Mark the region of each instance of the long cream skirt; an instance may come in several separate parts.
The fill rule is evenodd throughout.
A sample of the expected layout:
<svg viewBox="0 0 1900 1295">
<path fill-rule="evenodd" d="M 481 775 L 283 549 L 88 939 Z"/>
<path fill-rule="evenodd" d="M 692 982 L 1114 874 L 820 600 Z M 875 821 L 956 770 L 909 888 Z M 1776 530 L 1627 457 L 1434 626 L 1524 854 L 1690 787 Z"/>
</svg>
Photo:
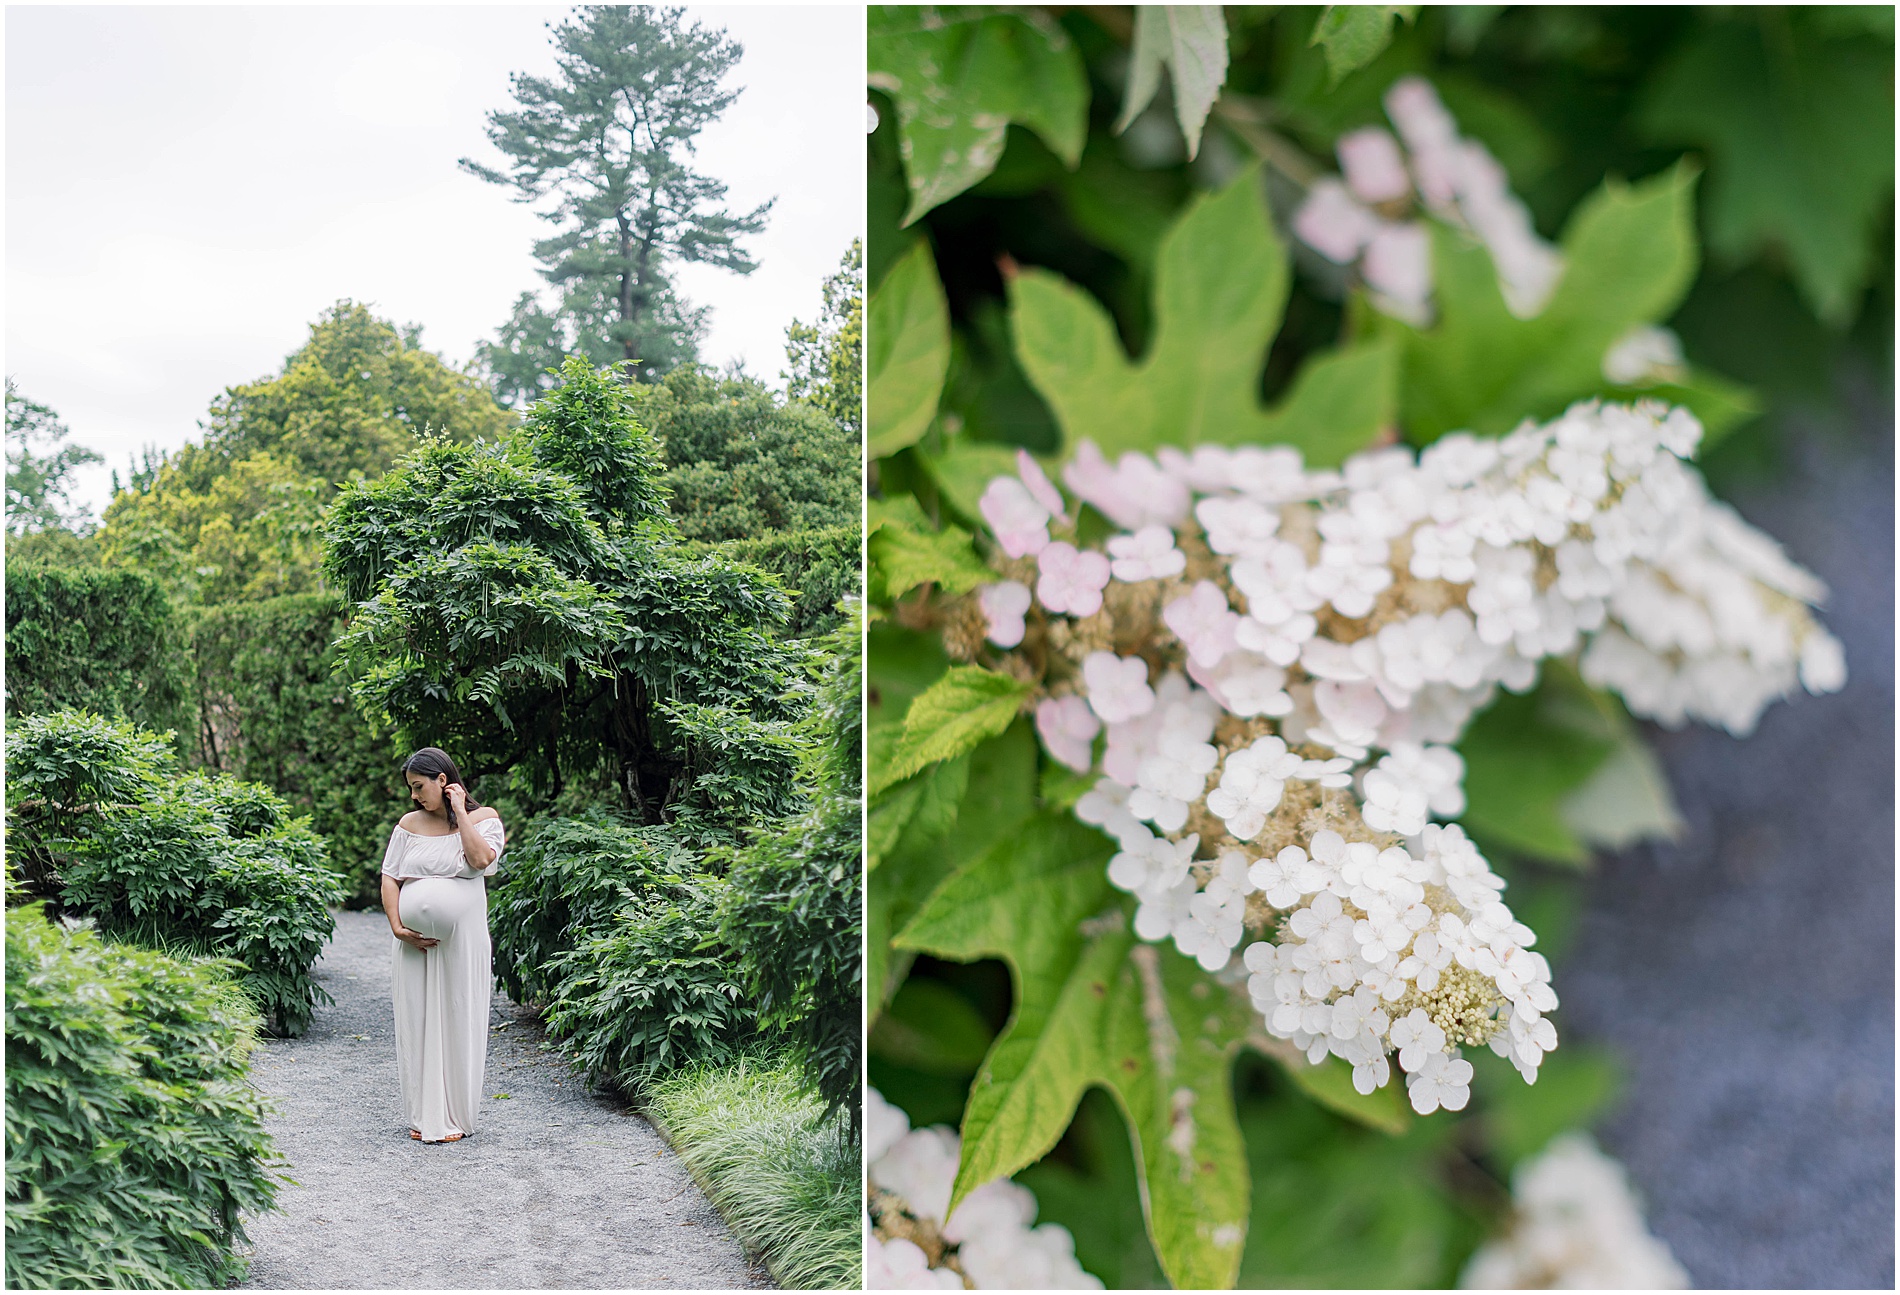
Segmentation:
<svg viewBox="0 0 1900 1295">
<path fill-rule="evenodd" d="M 404 926 L 441 942 L 424 951 L 394 939 L 394 1007 L 401 1091 L 409 1125 L 430 1142 L 473 1132 L 481 1098 L 488 1036 L 491 986 L 491 951 L 484 879 L 432 878 L 413 879 L 402 886 L 399 911 Z"/>
</svg>

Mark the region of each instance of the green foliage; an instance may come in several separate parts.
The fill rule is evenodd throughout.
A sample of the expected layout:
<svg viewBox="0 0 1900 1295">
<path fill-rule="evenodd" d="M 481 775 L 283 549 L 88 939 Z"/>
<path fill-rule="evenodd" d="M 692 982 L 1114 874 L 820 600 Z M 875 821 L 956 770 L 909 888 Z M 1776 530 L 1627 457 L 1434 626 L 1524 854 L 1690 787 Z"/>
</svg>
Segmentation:
<svg viewBox="0 0 1900 1295">
<path fill-rule="evenodd" d="M 1883 34 L 1844 31 L 1819 12 L 1797 7 L 1778 10 L 1745 10 L 1713 19 L 1675 53 L 1648 89 L 1639 117 L 1645 136 L 1659 143 L 1698 145 L 1711 157 L 1707 231 L 1713 250 L 1730 260 L 1747 260 L 1772 247 L 1784 255 L 1807 303 L 1820 318 L 1839 327 L 1850 322 L 1875 268 L 1875 248 L 1894 185 L 1893 42 L 1890 12 Z"/>
<path fill-rule="evenodd" d="M 768 1057 L 717 1065 L 695 1065 L 654 1082 L 644 1092 L 645 1108 L 742 1243 L 762 1256 L 777 1285 L 789 1289 L 854 1289 L 862 1285 L 862 1186 L 859 1148 L 839 1121 L 822 1120 L 822 1107 L 808 1095 L 800 1068 Z"/>
<path fill-rule="evenodd" d="M 829 415 L 854 438 L 861 438 L 863 427 L 863 239 L 856 238 L 842 260 L 838 271 L 823 281 L 823 308 L 816 324 L 808 325 L 796 320 L 787 329 L 787 355 L 790 371 L 785 373 L 788 399 L 804 400 Z"/>
<path fill-rule="evenodd" d="M 550 77 L 517 74 L 510 80 L 517 108 L 488 113 L 488 141 L 507 158 L 503 171 L 463 158 L 464 170 L 508 189 L 519 203 L 553 202 L 541 214 L 559 229 L 533 249 L 544 276 L 564 292 L 551 320 L 525 297 L 502 344 L 511 354 L 522 341 L 579 350 L 590 365 L 606 362 L 580 339 L 609 342 L 629 381 L 650 379 L 691 355 L 693 317 L 671 296 L 670 267 L 676 263 L 709 264 L 744 274 L 756 267 L 738 241 L 761 230 L 771 203 L 737 216 L 722 207 L 726 185 L 688 166 L 699 132 L 722 113 L 740 93 L 719 86 L 744 51 L 720 32 L 683 22 L 681 9 L 621 5 L 580 7 L 552 31 L 557 73 Z M 516 396 L 530 394 L 519 365 L 512 365 L 507 380 Z"/>
<path fill-rule="evenodd" d="M 919 242 L 891 268 L 871 296 L 871 336 L 867 364 L 870 398 L 870 453 L 875 457 L 891 454 L 920 440 L 934 418 L 950 354 L 947 307 L 928 246 Z"/>
<path fill-rule="evenodd" d="M 107 507 L 101 542 L 105 564 L 148 571 L 186 599 L 206 603 L 315 591 L 319 582 L 318 518 L 341 481 L 379 475 L 426 433 L 465 441 L 499 436 L 511 421 L 477 382 L 421 348 L 417 330 L 399 331 L 360 305 L 341 300 L 312 326 L 310 340 L 287 359 L 281 375 L 226 390 L 211 406 L 202 443 L 190 444 Z"/>
<path fill-rule="evenodd" d="M 921 584 L 934 584 L 948 594 L 965 593 L 994 579 L 994 572 L 975 554 L 970 533 L 952 524 L 934 529 L 912 498 L 906 496 L 894 501 L 872 500 L 870 509 L 872 520 L 868 545 L 873 589 L 880 599 L 893 602 Z"/>
<path fill-rule="evenodd" d="M 779 1032 L 830 1116 L 842 1110 L 854 1135 L 861 1121 L 862 941 L 861 719 L 862 663 L 859 624 L 853 616 L 829 636 L 829 659 L 802 733 L 809 801 L 803 813 L 761 826 L 729 858 L 721 940 L 740 951 L 739 975 L 763 1027 Z"/>
<path fill-rule="evenodd" d="M 9 907 L 6 916 L 6 1275 L 10 1289 L 220 1288 L 242 1277 L 246 1263 L 234 1251 L 244 1237 L 242 1217 L 271 1208 L 278 1183 L 268 1171 L 276 1152 L 263 1124 L 263 1100 L 248 1081 L 245 1058 L 256 1017 L 234 1001 L 219 964 L 186 962 L 101 940 L 91 932 L 50 924 L 38 906 Z"/>
<path fill-rule="evenodd" d="M 555 984 L 544 1019 L 550 1036 L 570 1040 L 569 1051 L 578 1069 L 616 1084 L 630 1084 L 645 1074 L 673 1069 L 691 1060 L 718 1063 L 733 1058 L 757 1024 L 738 975 L 736 952 L 718 941 L 720 898 L 716 879 L 700 877 L 653 887 L 619 907 L 605 930 L 578 935 L 572 949 L 553 957 L 546 971 Z"/>
<path fill-rule="evenodd" d="M 727 560 L 770 573 L 795 600 L 783 633 L 789 638 L 807 638 L 834 630 L 843 618 L 838 606 L 846 597 L 861 596 L 862 549 L 859 526 L 852 524 L 719 542 L 716 550 Z M 707 552 L 707 547 L 687 545 L 687 552 Z"/>
<path fill-rule="evenodd" d="M 522 1002 L 547 1002 L 573 963 L 556 961 L 584 937 L 606 932 L 619 909 L 656 887 L 674 883 L 691 870 L 692 853 L 668 827 L 630 825 L 597 808 L 576 816 L 536 818 L 511 848 L 489 898 L 495 975 L 513 999 Z"/>
<path fill-rule="evenodd" d="M 403 804 L 397 767 L 410 750 L 370 727 L 354 709 L 348 686 L 334 674 L 340 655 L 335 644 L 346 628 L 345 608 L 333 594 L 304 594 L 252 603 L 230 603 L 199 609 L 188 628 L 197 719 L 190 758 L 198 767 L 269 786 L 312 821 L 313 829 L 328 841 L 331 861 L 345 879 L 352 905 L 373 906 L 379 903 L 380 865 L 390 819 Z"/>
<path fill-rule="evenodd" d="M 328 866 L 324 842 L 270 789 L 224 777 L 179 776 L 170 755 L 150 734 L 70 710 L 13 722 L 8 728 L 8 816 L 12 849 L 29 861 L 30 875 L 67 910 L 93 918 L 107 936 L 172 951 L 229 958 L 243 965 L 243 984 L 258 1007 L 282 1033 L 301 1034 L 318 999 L 328 1000 L 309 970 L 335 928 L 328 908 L 341 902 L 344 888 Z"/>
<path fill-rule="evenodd" d="M 669 496 L 668 513 L 685 539 L 706 542 L 765 538 L 790 532 L 855 525 L 860 509 L 860 447 L 857 435 L 812 402 L 782 400 L 760 382 L 746 377 L 721 377 L 701 367 L 688 365 L 674 370 L 661 381 L 629 392 L 632 408 L 662 444 L 666 467 L 660 481 Z"/>
<path fill-rule="evenodd" d="M 71 475 L 80 467 L 104 461 L 99 453 L 79 445 L 60 445 L 71 433 L 51 408 L 21 395 L 11 377 L 5 382 L 6 450 L 6 530 L 9 536 L 20 536 L 87 522 L 75 511 L 70 500 Z M 35 443 L 44 443 L 50 454 L 34 454 Z"/>
<path fill-rule="evenodd" d="M 571 357 L 562 366 L 558 391 L 530 407 L 522 429 L 535 464 L 568 477 L 581 486 L 593 511 L 610 525 L 632 527 L 647 519 L 666 517 L 666 491 L 657 479 L 663 467 L 653 438 L 637 419 L 635 405 L 607 370 L 597 371 L 580 357 Z"/>
<path fill-rule="evenodd" d="M 1124 450 L 1203 443 L 1284 443 L 1300 447 L 1314 463 L 1334 462 L 1369 442 L 1393 418 L 1395 393 L 1392 352 L 1376 344 L 1309 365 L 1283 405 L 1272 411 L 1262 408 L 1258 394 L 1266 350 L 1281 321 L 1289 281 L 1285 249 L 1269 221 L 1259 176 L 1250 169 L 1220 191 L 1196 200 L 1164 237 L 1157 257 L 1154 342 L 1140 362 L 1130 364 L 1109 315 L 1082 290 L 1045 271 L 1025 271 L 1011 286 L 1012 325 L 1022 369 L 1052 408 L 1069 449 L 1086 436 L 1111 456 Z"/>
<path fill-rule="evenodd" d="M 377 482 L 353 484 L 341 493 L 326 522 L 328 576 L 358 605 L 340 647 L 358 706 L 396 728 L 405 743 L 453 748 L 473 776 L 512 770 L 530 808 L 552 802 L 570 779 L 601 777 L 617 788 L 624 808 L 648 823 L 662 821 L 691 800 L 696 779 L 718 771 L 699 761 L 715 748 L 693 745 L 662 704 L 725 707 L 767 723 L 788 717 L 784 681 L 795 655 L 772 638 L 787 613 L 785 596 L 769 580 L 718 555 L 689 556 L 661 518 L 630 519 L 620 502 L 655 498 L 652 482 L 617 481 L 611 499 L 549 464 L 584 463 L 595 446 L 618 443 L 594 422 L 604 419 L 625 431 L 623 395 L 594 380 L 568 383 L 541 402 L 506 445 L 427 444 Z M 631 450 L 618 450 L 624 474 L 635 475 L 651 462 Z"/>
<path fill-rule="evenodd" d="M 1159 71 L 1164 64 L 1169 68 L 1177 119 L 1190 159 L 1198 153 L 1203 125 L 1226 77 L 1228 66 L 1227 30 L 1218 6 L 1139 6 L 1136 10 L 1133 48 L 1123 107 L 1114 127 L 1120 134 L 1147 108 L 1159 87 Z"/>
<path fill-rule="evenodd" d="M 912 192 L 905 225 L 989 175 L 1002 153 L 1008 124 L 1013 120 L 1027 126 L 1072 167 L 1079 157 L 1087 125 L 1088 84 L 1079 53 L 1060 25 L 1034 8 L 1002 12 L 972 6 L 939 11 L 901 6 L 870 6 L 867 83 L 891 96 L 897 106 L 902 153 Z"/>
<path fill-rule="evenodd" d="M 1413 21 L 1417 15 L 1418 5 L 1327 5 L 1313 28 L 1309 44 L 1322 47 L 1325 52 L 1330 84 L 1336 86 L 1345 76 L 1372 61 L 1390 42 L 1394 20 Z"/>
<path fill-rule="evenodd" d="M 67 707 L 88 709 L 158 728 L 189 729 L 186 662 L 180 652 L 174 612 L 157 580 L 133 572 L 10 563 L 6 581 L 6 641 L 7 713 L 11 717 Z"/>
<path fill-rule="evenodd" d="M 870 791 L 880 793 L 933 763 L 957 757 L 1006 729 L 1018 713 L 1030 691 L 1028 685 L 1012 677 L 973 666 L 954 667 L 912 701 L 901 728 L 892 735 L 888 750 L 874 761 Z M 879 746 L 874 733 L 873 750 Z"/>
<path fill-rule="evenodd" d="M 85 534 L 68 528 L 56 526 L 24 535 L 6 537 L 4 546 L 7 564 L 16 568 L 28 565 L 59 567 L 97 568 L 102 562 L 97 531 L 89 528 Z"/>
</svg>

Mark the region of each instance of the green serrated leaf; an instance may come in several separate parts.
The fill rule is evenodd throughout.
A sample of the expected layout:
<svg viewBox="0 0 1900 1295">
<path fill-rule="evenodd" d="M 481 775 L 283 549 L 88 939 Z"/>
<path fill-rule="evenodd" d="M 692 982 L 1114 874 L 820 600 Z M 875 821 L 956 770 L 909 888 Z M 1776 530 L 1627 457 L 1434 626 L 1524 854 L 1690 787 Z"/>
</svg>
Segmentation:
<svg viewBox="0 0 1900 1295">
<path fill-rule="evenodd" d="M 932 763 L 956 757 L 1005 730 L 1014 719 L 1031 687 L 1013 677 L 974 666 L 957 666 L 912 701 L 902 728 L 886 759 L 872 769 L 869 791 L 873 796 Z"/>
<path fill-rule="evenodd" d="M 1402 347 L 1401 418 L 1408 438 L 1422 445 L 1458 428 L 1500 435 L 1526 417 L 1547 417 L 1601 390 L 1603 354 L 1633 326 L 1658 322 L 1673 312 L 1693 278 L 1698 259 L 1693 227 L 1694 167 L 1683 164 L 1630 187 L 1610 179 L 1578 208 L 1562 236 L 1565 273 L 1545 309 L 1533 319 L 1519 320 L 1506 309 L 1488 253 L 1445 228 L 1434 229 L 1434 270 L 1438 323 L 1423 331 L 1380 317 L 1374 329 L 1400 339 Z"/>
<path fill-rule="evenodd" d="M 1394 422 L 1398 404 L 1399 351 L 1390 341 L 1375 341 L 1312 356 L 1301 368 L 1285 401 L 1269 416 L 1266 439 L 1271 443 L 1298 447 L 1309 467 L 1335 466 L 1367 446 Z"/>
<path fill-rule="evenodd" d="M 950 356 L 949 315 L 929 245 L 921 240 L 900 258 L 871 296 L 867 356 L 869 419 L 869 451 L 874 458 L 891 454 L 920 440 L 935 416 Z"/>
<path fill-rule="evenodd" d="M 974 552 L 970 533 L 952 524 L 938 529 L 917 529 L 889 521 L 872 534 L 867 544 L 873 596 L 885 601 L 894 601 L 917 586 L 932 582 L 948 594 L 960 594 L 996 580 L 996 573 L 981 561 Z"/>
<path fill-rule="evenodd" d="M 960 803 L 968 787 L 971 758 L 967 755 L 934 765 L 871 800 L 866 819 L 866 851 L 869 867 L 874 869 L 905 835 L 926 842 L 942 837 L 955 824 Z"/>
<path fill-rule="evenodd" d="M 1086 436 L 1109 454 L 1170 444 L 1258 442 L 1271 432 L 1271 421 L 1256 395 L 1268 345 L 1280 326 L 1288 285 L 1286 250 L 1271 226 L 1257 168 L 1248 168 L 1223 189 L 1197 198 L 1169 228 L 1156 259 L 1154 343 L 1143 360 L 1130 362 L 1106 311 L 1087 293 L 1048 271 L 1024 271 L 1011 283 L 1012 329 L 1021 366 L 1056 416 L 1068 450 Z"/>
<path fill-rule="evenodd" d="M 1037 743 L 1028 723 L 1016 723 L 1001 736 L 981 745 L 968 756 L 969 777 L 954 824 L 944 837 L 906 831 L 867 882 L 867 1000 L 873 1015 L 881 1009 L 889 992 L 902 981 L 911 953 L 892 949 L 891 939 L 942 881 L 1011 832 L 1033 813 Z"/>
<path fill-rule="evenodd" d="M 1322 46 L 1326 58 L 1330 85 L 1336 86 L 1345 76 L 1375 59 L 1390 42 L 1393 23 L 1397 19 L 1414 21 L 1418 5 L 1376 6 L 1328 5 L 1314 26 L 1308 45 Z"/>
<path fill-rule="evenodd" d="M 1087 128 L 1088 82 L 1080 54 L 1061 27 L 1048 15 L 1030 8 L 1002 12 L 981 7 L 873 6 L 869 9 L 868 84 L 888 94 L 897 106 L 902 154 L 911 194 L 905 225 L 989 175 L 1001 156 L 1009 123 L 1016 121 L 1034 132 L 1071 168 L 1080 156 Z"/>
<path fill-rule="evenodd" d="M 1875 238 L 1894 183 L 1893 50 L 1873 39 L 1830 39 L 1824 25 L 1801 20 L 1797 10 L 1775 20 L 1709 23 L 1658 75 L 1636 119 L 1653 142 L 1701 145 L 1709 154 L 1708 228 L 1712 247 L 1734 261 L 1752 259 L 1772 244 L 1784 250 L 1805 298 L 1818 316 L 1837 327 L 1847 323 L 1875 265 Z"/>
<path fill-rule="evenodd" d="M 1118 135 L 1127 128 L 1152 100 L 1159 87 L 1160 72 L 1164 63 L 1169 68 L 1177 118 L 1191 159 L 1197 154 L 1202 128 L 1226 78 L 1228 63 L 1227 31 L 1221 6 L 1175 6 L 1137 5 L 1134 36 L 1123 108 L 1113 128 Z"/>
</svg>

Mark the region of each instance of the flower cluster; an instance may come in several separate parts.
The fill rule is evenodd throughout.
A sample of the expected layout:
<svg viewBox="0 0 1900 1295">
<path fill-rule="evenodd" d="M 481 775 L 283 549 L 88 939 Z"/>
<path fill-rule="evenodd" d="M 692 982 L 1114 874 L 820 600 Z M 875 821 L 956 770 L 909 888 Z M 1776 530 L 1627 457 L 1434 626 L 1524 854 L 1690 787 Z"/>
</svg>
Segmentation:
<svg viewBox="0 0 1900 1295">
<path fill-rule="evenodd" d="M 1822 586 L 1708 492 L 1687 459 L 1701 427 L 1680 408 L 1586 404 L 1496 440 L 1454 433 L 1418 454 L 1396 447 L 1367 450 L 1334 471 L 1308 471 L 1291 448 L 1209 447 L 1108 460 L 1087 441 L 1061 474 L 1072 493 L 1121 530 L 1098 547 L 1078 543 L 1078 518 L 1032 458 L 1020 454 L 1018 476 L 993 480 L 979 507 L 996 537 L 1000 581 L 971 600 L 983 635 L 1004 668 L 1038 683 L 1035 723 L 1050 757 L 1096 780 L 1074 811 L 1119 841 L 1107 875 L 1138 901 L 1135 930 L 1223 972 L 1243 945 L 1247 988 L 1269 1031 L 1319 1059 L 1329 1052 L 1350 1062 L 1362 1092 L 1385 1084 L 1396 1052 L 1416 1110 L 1463 1106 L 1470 1069 L 1458 1049 L 1488 1043 L 1530 1079 L 1555 1040 L 1549 967 L 1499 896 L 1503 884 L 1460 828 L 1432 823 L 1463 812 L 1463 763 L 1451 744 L 1498 689 L 1528 690 L 1547 656 L 1575 657 L 1589 682 L 1619 690 L 1634 712 L 1670 724 L 1709 719 L 1743 735 L 1769 703 L 1797 685 L 1824 692 L 1844 682 L 1841 647 L 1810 615 Z"/>
<path fill-rule="evenodd" d="M 1459 1286 L 1466 1289 L 1689 1289 L 1692 1281 L 1662 1241 L 1648 1232 L 1623 1167 L 1599 1150 L 1587 1134 L 1573 1133 L 1555 1138 L 1544 1152 L 1518 1169 L 1512 1182 L 1516 1219 L 1508 1235 L 1481 1248 L 1463 1271 Z"/>
<path fill-rule="evenodd" d="M 1430 236 L 1424 222 L 1411 218 L 1418 208 L 1477 237 L 1489 250 L 1508 309 L 1525 319 L 1542 310 L 1564 268 L 1558 252 L 1536 234 L 1525 205 L 1511 193 L 1504 170 L 1481 143 L 1459 136 L 1456 124 L 1429 83 L 1410 76 L 1397 82 L 1385 96 L 1386 111 L 1405 146 L 1379 126 L 1365 127 L 1342 136 L 1336 147 L 1345 180 L 1322 178 L 1313 185 L 1293 221 L 1300 239 L 1339 265 L 1356 264 L 1379 309 L 1415 324 L 1429 319 L 1432 282 Z"/>
<path fill-rule="evenodd" d="M 867 1243 L 867 1289 L 1102 1289 L 1102 1283 L 1079 1267 L 1070 1233 L 1058 1224 L 1033 1225 L 1037 1201 L 1028 1190 L 1004 1178 L 975 1190 L 945 1219 L 961 1151 L 957 1134 L 943 1126 L 912 1130 L 907 1116 L 871 1088 L 867 1090 L 866 1145 L 874 1221 Z"/>
</svg>

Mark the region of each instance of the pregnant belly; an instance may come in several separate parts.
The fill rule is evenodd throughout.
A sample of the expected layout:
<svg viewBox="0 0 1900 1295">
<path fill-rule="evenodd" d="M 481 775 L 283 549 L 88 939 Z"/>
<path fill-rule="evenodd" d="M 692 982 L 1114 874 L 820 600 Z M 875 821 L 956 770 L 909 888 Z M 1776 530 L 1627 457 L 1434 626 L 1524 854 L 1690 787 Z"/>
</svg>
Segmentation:
<svg viewBox="0 0 1900 1295">
<path fill-rule="evenodd" d="M 449 939 L 465 922 L 486 923 L 485 885 L 480 878 L 422 878 L 404 883 L 400 897 L 399 912 L 404 925 L 422 935 L 437 939 Z"/>
</svg>

